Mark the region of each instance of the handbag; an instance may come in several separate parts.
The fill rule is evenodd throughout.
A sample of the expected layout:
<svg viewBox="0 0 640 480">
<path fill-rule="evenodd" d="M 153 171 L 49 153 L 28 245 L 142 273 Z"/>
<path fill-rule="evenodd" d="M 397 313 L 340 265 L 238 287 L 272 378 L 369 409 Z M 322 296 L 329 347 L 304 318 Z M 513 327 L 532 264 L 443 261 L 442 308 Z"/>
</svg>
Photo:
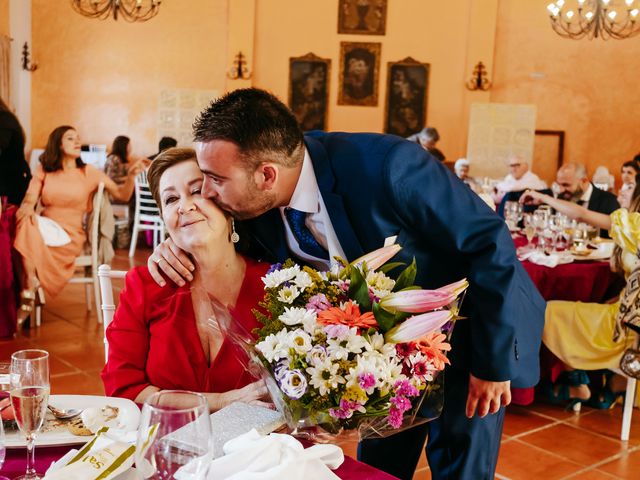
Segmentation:
<svg viewBox="0 0 640 480">
<path fill-rule="evenodd" d="M 640 379 L 640 350 L 633 348 L 627 348 L 623 354 L 620 363 L 620 368 L 625 375 L 638 379 Z"/>
<path fill-rule="evenodd" d="M 63 246 L 69 244 L 71 240 L 68 234 L 58 223 L 51 219 L 40 215 L 35 215 L 38 227 L 43 238 L 45 245 L 55 247 Z"/>
</svg>

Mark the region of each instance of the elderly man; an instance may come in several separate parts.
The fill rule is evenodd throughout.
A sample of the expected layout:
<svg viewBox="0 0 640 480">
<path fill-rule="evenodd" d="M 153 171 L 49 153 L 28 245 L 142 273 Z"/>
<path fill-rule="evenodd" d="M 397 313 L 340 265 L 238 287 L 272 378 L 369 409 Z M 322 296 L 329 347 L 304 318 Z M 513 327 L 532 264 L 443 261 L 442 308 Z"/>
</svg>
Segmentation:
<svg viewBox="0 0 640 480">
<path fill-rule="evenodd" d="M 444 162 L 445 158 L 444 154 L 436 147 L 436 143 L 441 139 L 436 128 L 430 127 L 425 127 L 419 132 L 408 137 L 406 139 L 418 143 L 434 157 L 438 160 Z"/>
<path fill-rule="evenodd" d="M 547 184 L 535 174 L 529 170 L 529 166 L 522 156 L 517 155 L 509 156 L 508 164 L 509 172 L 503 180 L 497 184 L 493 199 L 497 204 L 501 202 L 504 196 L 509 192 L 521 192 L 527 189 L 538 190 L 542 190 L 547 188 Z"/>
<path fill-rule="evenodd" d="M 465 158 L 460 158 L 455 162 L 454 167 L 455 173 L 457 177 L 475 191 L 478 186 L 476 179 L 469 175 L 470 169 L 470 161 Z"/>
<path fill-rule="evenodd" d="M 586 207 L 590 210 L 606 214 L 610 214 L 621 206 L 613 193 L 604 191 L 594 186 L 589 179 L 585 166 L 581 164 L 571 162 L 563 165 L 558 171 L 556 178 L 557 189 L 556 190 L 556 197 L 565 200 L 574 202 Z M 607 231 L 601 230 L 601 236 L 608 237 Z"/>
</svg>

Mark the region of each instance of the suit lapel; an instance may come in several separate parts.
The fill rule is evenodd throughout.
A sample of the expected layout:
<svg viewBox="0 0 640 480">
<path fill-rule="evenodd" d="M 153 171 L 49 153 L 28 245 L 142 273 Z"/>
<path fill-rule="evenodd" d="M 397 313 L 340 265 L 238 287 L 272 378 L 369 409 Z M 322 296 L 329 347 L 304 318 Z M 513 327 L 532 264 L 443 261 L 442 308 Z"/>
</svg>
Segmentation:
<svg viewBox="0 0 640 480">
<path fill-rule="evenodd" d="M 311 158 L 318 186 L 323 200 L 327 208 L 332 225 L 342 248 L 349 262 L 363 255 L 363 251 L 358 239 L 352 227 L 345 209 L 342 196 L 333 192 L 335 183 L 335 178 L 331 170 L 329 161 L 326 151 L 321 143 L 310 137 L 305 137 L 305 143 Z"/>
<path fill-rule="evenodd" d="M 281 262 L 285 260 L 291 256 L 288 251 L 282 219 L 278 208 L 274 208 L 260 216 L 247 222 L 255 240 L 270 256 L 269 260 Z"/>
</svg>

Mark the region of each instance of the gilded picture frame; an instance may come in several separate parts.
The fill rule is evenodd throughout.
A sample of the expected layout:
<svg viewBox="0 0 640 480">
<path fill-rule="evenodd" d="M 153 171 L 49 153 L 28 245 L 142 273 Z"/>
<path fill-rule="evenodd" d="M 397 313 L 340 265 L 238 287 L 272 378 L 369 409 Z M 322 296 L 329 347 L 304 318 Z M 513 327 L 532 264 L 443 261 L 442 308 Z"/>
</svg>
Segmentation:
<svg viewBox="0 0 640 480">
<path fill-rule="evenodd" d="M 301 57 L 290 57 L 289 62 L 289 81 L 288 104 L 304 131 L 315 130 L 326 130 L 328 124 L 329 94 L 331 59 L 321 58 L 311 52 Z"/>
<path fill-rule="evenodd" d="M 381 49 L 381 43 L 341 42 L 338 102 L 339 105 L 374 106 L 378 105 L 378 86 Z"/>
<path fill-rule="evenodd" d="M 387 0 L 339 0 L 338 25 L 338 33 L 343 34 L 386 35 Z"/>
<path fill-rule="evenodd" d="M 410 57 L 408 57 L 400 61 L 387 63 L 387 90 L 386 95 L 384 132 L 391 134 L 406 137 L 420 131 L 427 123 L 427 110 L 430 64 L 420 62 Z"/>
</svg>

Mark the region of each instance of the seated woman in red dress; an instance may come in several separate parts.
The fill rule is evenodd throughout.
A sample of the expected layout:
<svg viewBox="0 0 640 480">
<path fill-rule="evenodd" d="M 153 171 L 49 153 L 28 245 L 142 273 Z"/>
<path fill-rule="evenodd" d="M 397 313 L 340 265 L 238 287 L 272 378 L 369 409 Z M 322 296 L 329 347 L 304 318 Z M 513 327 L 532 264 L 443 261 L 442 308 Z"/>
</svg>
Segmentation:
<svg viewBox="0 0 640 480">
<path fill-rule="evenodd" d="M 232 318 L 248 332 L 260 326 L 252 313 L 264 293 L 261 277 L 266 273 L 268 266 L 245 257 L 236 252 L 234 241 L 238 242 L 231 219 L 208 199 L 201 196 L 202 176 L 193 149 L 173 148 L 162 153 L 155 159 L 148 172 L 150 188 L 161 210 L 167 230 L 173 241 L 190 255 L 196 266 L 192 281 L 178 286 L 168 281 L 162 288 L 155 283 L 146 267 L 137 267 L 127 274 L 117 311 L 107 330 L 109 349 L 108 361 L 101 374 L 107 395 L 123 397 L 142 403 L 150 395 L 160 390 L 181 389 L 204 393 L 213 412 L 235 401 L 265 405 L 266 387 L 262 381 L 256 381 L 244 368 L 231 341 L 224 339 L 212 320 L 211 297 L 229 308 Z"/>
</svg>

